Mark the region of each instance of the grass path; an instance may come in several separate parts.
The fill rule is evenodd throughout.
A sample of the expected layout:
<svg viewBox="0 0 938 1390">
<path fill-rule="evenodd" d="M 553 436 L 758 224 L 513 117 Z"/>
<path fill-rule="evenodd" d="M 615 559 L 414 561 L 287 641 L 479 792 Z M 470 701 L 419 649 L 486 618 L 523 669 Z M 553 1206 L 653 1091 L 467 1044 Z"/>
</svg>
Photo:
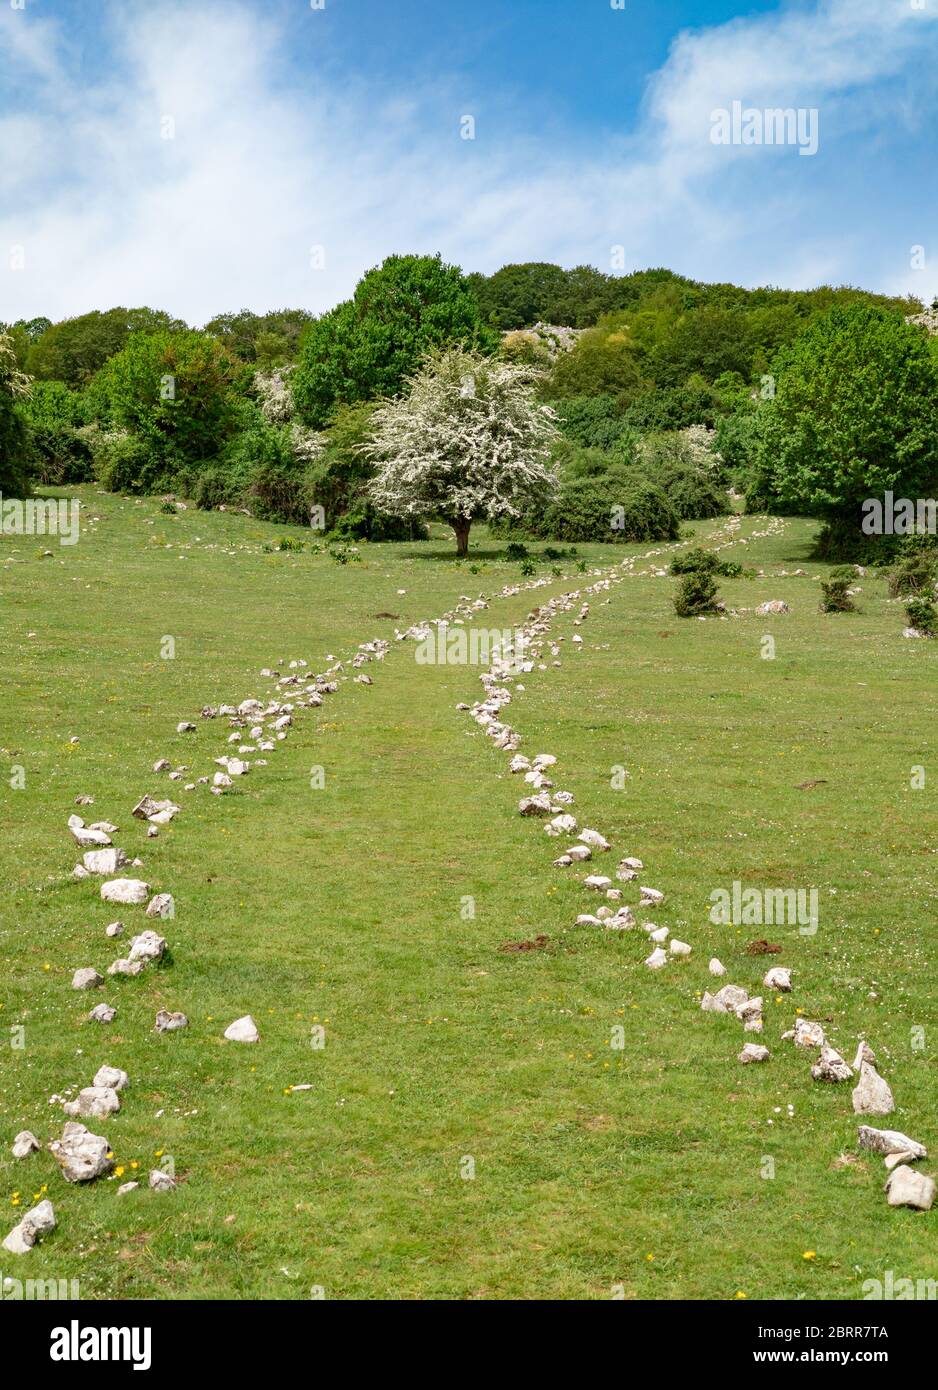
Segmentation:
<svg viewBox="0 0 938 1390">
<path fill-rule="evenodd" d="M 122 1165 L 171 1151 L 186 1180 L 172 1197 L 64 1188 L 45 1157 L 35 1160 L 59 1212 L 60 1230 L 29 1258 L 36 1277 L 81 1277 L 83 1296 L 307 1297 L 315 1284 L 332 1297 L 607 1297 L 616 1285 L 628 1297 L 855 1297 L 860 1279 L 881 1270 L 929 1274 L 928 1218 L 885 1208 L 878 1160 L 832 1168 L 855 1131 L 846 1089 L 810 1086 L 806 1061 L 780 1046 L 766 1068 L 738 1068 L 739 1024 L 700 1015 L 693 996 L 713 951 L 750 987 L 765 967 L 741 953 L 748 935 L 707 923 L 708 892 L 730 880 L 824 886 L 820 935 L 783 941 L 808 1016 L 831 1016 L 834 1042 L 868 1031 L 901 1105 L 894 1123 L 920 1136 L 935 1081 L 932 1055 L 911 1050 L 910 1027 L 929 1020 L 930 800 L 909 788 L 908 766 L 928 759 L 932 652 L 896 639 L 897 611 L 872 592 L 857 619 L 821 621 L 809 578 L 725 583 L 735 605 L 787 597 L 776 662 L 758 659 L 764 619 L 682 624 L 668 614 L 671 581 L 635 575 L 590 613 L 584 652 L 532 680 L 510 709 L 530 751 L 556 752 L 579 819 L 646 861 L 652 882 L 668 889 L 666 924 L 695 945 L 694 963 L 656 979 L 641 967 L 645 937 L 571 929 L 584 893 L 550 863 L 558 843 L 517 816 L 518 779 L 454 707 L 480 695 L 473 668 L 419 666 L 400 648 L 374 671 L 374 687 L 347 685 L 223 802 L 194 795 L 172 831 L 138 847 L 127 811 L 156 781 L 140 774 L 159 755 L 190 758 L 222 730 L 205 723 L 189 744 L 169 731 L 203 702 L 261 693 L 253 673 L 283 655 L 321 659 L 395 626 L 372 615 L 398 611 L 401 626 L 518 572 L 494 558 L 480 575 L 419 557 L 432 547 L 371 547 L 365 566 L 340 570 L 325 559 L 262 554 L 260 540 L 278 532 L 235 517 L 155 518 L 153 507 L 94 498 L 104 520 L 69 557 L 8 562 L 3 575 L 6 634 L 21 662 L 2 706 L 16 717 L 2 743 L 28 766 L 26 791 L 0 793 L 11 812 L 5 890 L 3 1015 L 26 1026 L 26 1052 L 4 1051 L 3 1130 L 52 1134 L 60 1122 L 44 1098 L 108 1062 L 127 1068 L 135 1088 L 106 1130 Z M 110 1033 L 79 1023 L 88 1001 L 66 988 L 75 965 L 108 963 L 100 938 L 110 913 L 70 879 L 64 820 L 78 789 L 123 828 L 115 842 L 142 853 L 149 882 L 176 895 L 172 966 L 111 989 L 121 1012 Z M 768 571 L 804 564 L 807 527 L 753 545 Z M 224 1025 L 250 1009 L 265 1039 L 253 1050 L 221 1042 Z M 185 1009 L 188 1032 L 161 1039 L 149 1031 L 158 1006 Z M 543 930 L 552 940 L 547 951 L 507 957 L 496 946 Z M 499 606 L 497 625 L 521 620 L 532 598 L 526 593 Z M 766 1021 L 770 1047 L 794 1012 L 791 999 Z M 28 1185 L 3 1148 L 3 1192 Z M 612 791 L 608 775 L 617 763 L 630 768 L 626 791 Z M 176 661 L 159 661 L 159 637 L 178 635 Z M 611 1054 L 610 1027 L 625 1022 L 626 1053 Z M 312 1022 L 326 1023 L 326 1049 L 309 1049 Z M 148 540 L 158 526 L 174 530 L 173 548 Z M 325 788 L 309 788 L 312 765 L 326 768 Z M 809 795 L 794 788 L 809 776 L 827 779 Z M 759 1177 L 766 1154 L 775 1160 L 774 1180 Z"/>
</svg>

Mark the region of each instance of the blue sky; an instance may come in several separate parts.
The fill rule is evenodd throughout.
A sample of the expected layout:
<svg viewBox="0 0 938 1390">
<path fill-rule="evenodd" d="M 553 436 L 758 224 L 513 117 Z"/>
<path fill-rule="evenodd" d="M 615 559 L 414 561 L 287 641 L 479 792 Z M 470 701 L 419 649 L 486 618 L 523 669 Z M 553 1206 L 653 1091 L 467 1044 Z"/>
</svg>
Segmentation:
<svg viewBox="0 0 938 1390">
<path fill-rule="evenodd" d="M 44 312 L 54 318 L 116 303 L 159 305 L 197 323 L 222 310 L 302 305 L 318 312 L 350 294 L 361 272 L 393 251 L 437 251 L 465 268 L 490 271 L 510 260 L 544 259 L 616 270 L 663 264 L 698 278 L 805 286 L 832 280 L 931 298 L 938 290 L 937 84 L 938 0 L 624 0 L 619 9 L 609 0 L 328 0 L 317 10 L 306 0 L 13 0 L 1 0 L 0 34 L 0 321 Z M 760 111 L 775 107 L 816 113 L 817 152 L 802 156 L 796 144 L 713 144 L 714 113 L 734 104 Z"/>
</svg>

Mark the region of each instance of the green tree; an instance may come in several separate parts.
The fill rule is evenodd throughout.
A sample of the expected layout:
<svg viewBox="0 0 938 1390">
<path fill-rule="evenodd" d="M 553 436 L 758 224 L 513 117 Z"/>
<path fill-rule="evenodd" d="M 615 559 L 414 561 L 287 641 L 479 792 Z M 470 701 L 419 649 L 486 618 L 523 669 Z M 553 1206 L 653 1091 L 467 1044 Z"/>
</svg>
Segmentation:
<svg viewBox="0 0 938 1390">
<path fill-rule="evenodd" d="M 194 463 L 216 456 L 236 425 L 236 388 L 244 387 L 244 370 L 218 340 L 194 330 L 133 334 L 124 348 L 107 362 L 88 392 L 99 416 L 139 437 L 159 459 Z"/>
<path fill-rule="evenodd" d="M 858 524 L 862 500 L 883 495 L 887 489 L 911 498 L 933 495 L 938 476 L 938 379 L 925 332 L 893 312 L 858 304 L 835 308 L 809 326 L 777 360 L 775 398 L 763 406 L 758 462 L 782 500 L 802 507 L 809 513 Z"/>
<path fill-rule="evenodd" d="M 121 350 L 132 333 L 173 332 L 184 330 L 187 325 L 164 312 L 147 308 L 129 309 L 118 307 L 105 311 L 95 311 L 51 325 L 36 337 L 29 350 L 27 362 L 29 372 L 38 379 L 61 381 L 72 387 L 81 387 L 88 384 L 109 358 Z"/>
<path fill-rule="evenodd" d="M 18 406 L 28 390 L 28 380 L 18 368 L 14 349 L 9 335 L 0 331 L 0 494 L 16 497 L 24 496 L 27 490 L 26 468 L 27 454 L 27 437 L 26 428 Z"/>
<path fill-rule="evenodd" d="M 488 351 L 497 347 L 497 336 L 483 324 L 478 305 L 459 268 L 444 264 L 439 256 L 391 256 L 361 279 L 351 301 L 346 301 L 316 321 L 305 335 L 299 365 L 291 381 L 297 413 L 309 425 L 322 429 L 339 403 L 347 404 L 395 394 L 431 348 L 475 344 Z"/>
</svg>

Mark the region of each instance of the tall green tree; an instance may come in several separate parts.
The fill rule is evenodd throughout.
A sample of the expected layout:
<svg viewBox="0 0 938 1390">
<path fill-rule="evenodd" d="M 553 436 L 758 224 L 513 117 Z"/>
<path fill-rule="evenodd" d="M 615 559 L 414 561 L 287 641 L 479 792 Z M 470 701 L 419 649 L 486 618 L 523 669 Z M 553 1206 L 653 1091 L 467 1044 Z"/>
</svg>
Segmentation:
<svg viewBox="0 0 938 1390">
<path fill-rule="evenodd" d="M 431 348 L 475 344 L 488 351 L 497 347 L 497 335 L 484 325 L 477 302 L 459 268 L 445 264 L 438 256 L 391 256 L 361 279 L 352 298 L 316 320 L 305 336 L 299 365 L 291 381 L 297 412 L 307 425 L 323 428 L 337 406 L 395 394 Z"/>
<path fill-rule="evenodd" d="M 19 369 L 10 336 L 0 331 L 0 493 L 10 497 L 21 497 L 26 493 L 27 433 L 23 419 L 18 408 L 28 389 L 28 380 Z"/>
<path fill-rule="evenodd" d="M 27 364 L 30 374 L 41 380 L 59 380 L 72 387 L 82 387 L 88 384 L 109 358 L 121 350 L 132 333 L 175 332 L 185 330 L 186 324 L 164 312 L 146 307 L 133 309 L 117 307 L 104 311 L 95 311 L 53 324 L 36 337 L 28 352 Z"/>
<path fill-rule="evenodd" d="M 861 503 L 889 491 L 911 498 L 933 495 L 938 479 L 938 374 L 925 331 L 890 311 L 858 304 L 835 308 L 812 324 L 780 355 L 774 368 L 777 379 L 774 399 L 764 403 L 760 452 L 761 468 L 782 500 L 803 507 L 808 513 L 847 521 L 858 520 Z"/>
</svg>

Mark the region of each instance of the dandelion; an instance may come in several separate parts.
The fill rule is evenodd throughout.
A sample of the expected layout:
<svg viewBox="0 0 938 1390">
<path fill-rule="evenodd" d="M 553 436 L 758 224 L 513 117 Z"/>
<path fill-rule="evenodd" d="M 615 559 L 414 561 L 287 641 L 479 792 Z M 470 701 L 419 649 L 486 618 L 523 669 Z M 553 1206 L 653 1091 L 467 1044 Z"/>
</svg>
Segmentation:
<svg viewBox="0 0 938 1390">
<path fill-rule="evenodd" d="M 737 1290 L 734 1297 L 738 1300 L 745 1299 L 749 1296 L 745 1292 L 741 1290 Z"/>
<path fill-rule="evenodd" d="M 808 1250 L 803 1253 L 802 1258 L 807 1261 L 813 1261 L 816 1257 L 816 1252 L 812 1250 Z"/>
</svg>

